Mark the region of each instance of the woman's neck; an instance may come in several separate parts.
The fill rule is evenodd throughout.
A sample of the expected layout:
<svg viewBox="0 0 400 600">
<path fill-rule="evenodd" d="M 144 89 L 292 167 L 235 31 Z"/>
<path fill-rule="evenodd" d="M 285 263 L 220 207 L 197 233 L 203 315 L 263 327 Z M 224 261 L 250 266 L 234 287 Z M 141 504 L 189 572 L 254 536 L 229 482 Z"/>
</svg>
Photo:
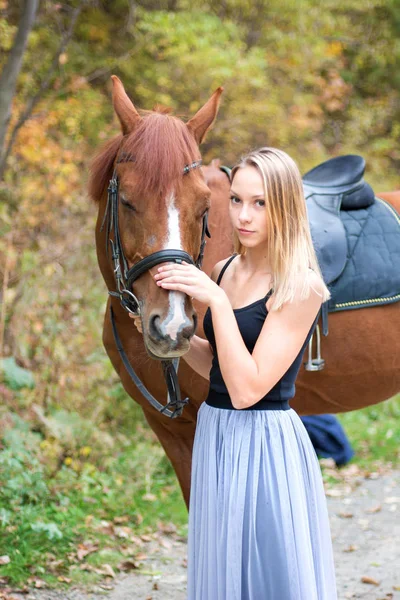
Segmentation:
<svg viewBox="0 0 400 600">
<path fill-rule="evenodd" d="M 257 274 L 271 274 L 271 268 L 270 264 L 268 260 L 268 255 L 266 249 L 261 247 L 257 247 L 253 248 L 247 248 L 245 255 L 240 256 L 242 268 L 250 276 Z"/>
</svg>

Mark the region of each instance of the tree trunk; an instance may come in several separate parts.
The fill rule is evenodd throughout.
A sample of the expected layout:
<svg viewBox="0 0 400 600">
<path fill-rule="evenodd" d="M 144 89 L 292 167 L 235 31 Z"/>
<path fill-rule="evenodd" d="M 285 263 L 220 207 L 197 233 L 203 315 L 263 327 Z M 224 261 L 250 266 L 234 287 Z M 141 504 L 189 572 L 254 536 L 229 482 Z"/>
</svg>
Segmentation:
<svg viewBox="0 0 400 600">
<path fill-rule="evenodd" d="M 23 57 L 28 37 L 35 21 L 39 0 L 24 0 L 24 3 L 20 19 L 18 30 L 14 40 L 14 43 L 0 77 L 0 155 L 2 157 L 6 134 L 11 115 L 11 110 L 12 102 L 15 92 L 17 79 L 21 69 Z"/>
</svg>

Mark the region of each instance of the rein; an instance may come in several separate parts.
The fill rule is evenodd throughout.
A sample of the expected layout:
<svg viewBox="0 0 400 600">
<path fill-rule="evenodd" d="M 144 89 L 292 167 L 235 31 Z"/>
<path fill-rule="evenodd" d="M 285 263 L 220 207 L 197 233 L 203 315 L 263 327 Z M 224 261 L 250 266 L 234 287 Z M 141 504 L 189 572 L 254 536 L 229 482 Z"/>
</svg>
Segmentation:
<svg viewBox="0 0 400 600">
<path fill-rule="evenodd" d="M 109 257 L 109 246 L 111 249 L 116 289 L 108 294 L 119 299 L 122 307 L 128 312 L 136 316 L 140 316 L 141 312 L 140 302 L 132 290 L 132 286 L 137 278 L 157 264 L 168 261 L 179 263 L 185 261 L 201 269 L 206 241 L 205 236 L 211 237 L 208 227 L 208 210 L 203 216 L 200 248 L 198 257 L 195 261 L 187 252 L 177 249 L 160 250 L 145 257 L 129 268 L 122 244 L 119 228 L 118 212 L 119 196 L 119 181 L 117 175 L 115 168 L 112 177 L 109 183 L 107 203 L 100 230 L 103 231 L 107 219 L 106 246 L 106 252 Z M 189 398 L 182 400 L 178 382 L 177 371 L 180 359 L 161 359 L 162 368 L 168 391 L 168 400 L 165 406 L 156 400 L 140 380 L 129 361 L 118 333 L 113 310 L 110 304 L 110 317 L 115 343 L 122 361 L 133 382 L 154 408 L 169 417 L 174 418 L 180 416 Z M 186 165 L 181 172 L 183 176 L 202 165 L 202 161 L 198 160 Z"/>
</svg>

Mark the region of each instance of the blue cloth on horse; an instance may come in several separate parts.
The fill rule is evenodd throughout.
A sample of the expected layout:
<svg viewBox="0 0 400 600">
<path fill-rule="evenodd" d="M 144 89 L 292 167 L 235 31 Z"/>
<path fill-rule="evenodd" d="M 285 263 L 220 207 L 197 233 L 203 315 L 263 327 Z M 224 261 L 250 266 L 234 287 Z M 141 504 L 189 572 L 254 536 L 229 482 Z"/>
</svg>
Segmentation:
<svg viewBox="0 0 400 600">
<path fill-rule="evenodd" d="M 204 316 L 204 331 L 214 351 L 213 364 L 210 373 L 210 388 L 208 396 L 199 409 L 193 448 L 189 513 L 188 546 L 188 600 L 337 600 L 332 545 L 327 507 L 320 467 L 314 448 L 298 414 L 289 406 L 288 401 L 294 394 L 294 385 L 305 345 L 314 328 L 313 324 L 295 363 L 267 395 L 248 409 L 238 410 L 233 407 L 220 372 L 210 309 Z M 266 300 L 267 296 L 234 312 L 245 346 L 252 351 L 267 315 Z M 230 261 L 226 262 L 217 283 Z"/>
<path fill-rule="evenodd" d="M 300 417 L 310 437 L 311 441 L 318 456 L 326 458 L 333 458 L 337 466 L 345 465 L 354 455 L 354 451 L 341 424 L 335 416 L 330 414 L 314 415 Z"/>
</svg>

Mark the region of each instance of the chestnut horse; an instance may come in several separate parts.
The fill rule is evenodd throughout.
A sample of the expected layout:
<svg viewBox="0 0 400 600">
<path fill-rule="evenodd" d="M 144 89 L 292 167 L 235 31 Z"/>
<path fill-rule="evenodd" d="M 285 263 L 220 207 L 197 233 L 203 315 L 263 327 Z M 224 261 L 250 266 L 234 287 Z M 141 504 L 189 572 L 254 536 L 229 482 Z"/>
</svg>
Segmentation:
<svg viewBox="0 0 400 600">
<path fill-rule="evenodd" d="M 209 209 L 208 227 L 212 236 L 206 246 L 203 269 L 209 275 L 216 262 L 232 254 L 232 233 L 228 214 L 229 180 L 215 161 L 208 167 L 194 169 L 182 176 L 184 165 L 197 164 L 200 158 L 198 146 L 215 119 L 222 89 L 218 89 L 204 106 L 186 124 L 176 117 L 157 111 L 150 111 L 140 115 L 127 95 L 119 79 L 113 75 L 113 105 L 122 127 L 122 133 L 103 147 L 93 161 L 89 186 L 90 195 L 97 204 L 96 244 L 99 266 L 109 291 L 116 288 L 112 256 L 106 252 L 107 233 L 102 226 L 107 209 L 107 187 L 115 169 L 119 182 L 118 216 L 121 242 L 129 268 L 148 255 L 163 249 L 172 248 L 185 251 L 195 258 L 199 253 L 203 215 Z M 183 356 L 187 352 L 192 334 L 204 337 L 202 321 L 206 307 L 180 292 L 165 290 L 156 285 L 151 275 L 159 265 L 143 273 L 133 284 L 134 294 L 140 300 L 143 334 L 139 333 L 117 298 L 109 295 L 104 321 L 103 340 L 106 351 L 128 394 L 141 405 L 146 419 L 160 441 L 175 470 L 187 505 L 189 501 L 191 459 L 197 412 L 207 393 L 209 382 L 195 372 L 181 358 L 178 373 L 182 394 L 190 399 L 179 418 L 170 419 L 153 408 L 134 384 L 129 376 L 114 342 L 109 310 L 111 304 L 119 334 L 127 356 L 140 379 L 154 397 L 165 405 L 167 393 L 159 359 Z M 321 341 L 326 362 L 325 370 L 317 372 L 300 371 L 292 406 L 301 414 L 312 414 L 349 411 L 386 400 L 400 390 L 400 303 L 331 314 L 329 335 Z"/>
</svg>

